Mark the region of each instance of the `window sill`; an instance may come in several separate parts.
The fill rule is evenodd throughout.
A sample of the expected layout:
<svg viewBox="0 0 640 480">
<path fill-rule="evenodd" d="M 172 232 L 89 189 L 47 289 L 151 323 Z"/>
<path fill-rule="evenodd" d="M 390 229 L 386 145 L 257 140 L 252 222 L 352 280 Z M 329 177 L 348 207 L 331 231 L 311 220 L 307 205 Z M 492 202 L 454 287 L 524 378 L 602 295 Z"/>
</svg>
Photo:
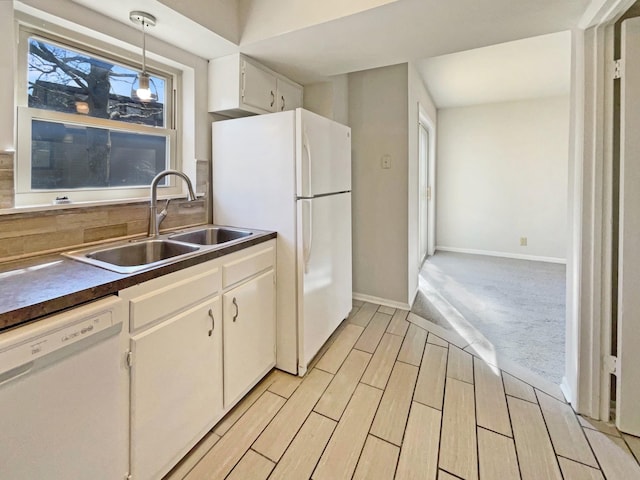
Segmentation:
<svg viewBox="0 0 640 480">
<path fill-rule="evenodd" d="M 22 206 L 4 209 L 0 209 L 0 215 L 7 215 L 23 213 L 38 212 L 44 212 L 69 209 L 84 208 L 97 206 L 116 205 L 143 203 L 150 203 L 150 196 L 136 198 L 90 201 L 75 202 L 62 204 L 47 204 L 28 206 Z M 162 195 L 158 194 L 158 200 L 175 199 L 186 198 L 186 194 L 178 194 Z M 205 193 L 196 193 L 197 199 L 201 199 L 205 197 Z"/>
</svg>

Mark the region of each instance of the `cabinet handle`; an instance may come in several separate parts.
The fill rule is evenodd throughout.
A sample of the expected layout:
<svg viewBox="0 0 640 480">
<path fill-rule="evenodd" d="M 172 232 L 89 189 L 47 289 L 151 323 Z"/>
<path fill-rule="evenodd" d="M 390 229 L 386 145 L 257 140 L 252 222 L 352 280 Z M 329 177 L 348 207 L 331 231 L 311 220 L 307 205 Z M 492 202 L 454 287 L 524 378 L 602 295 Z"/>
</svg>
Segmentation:
<svg viewBox="0 0 640 480">
<path fill-rule="evenodd" d="M 211 337 L 215 328 L 215 320 L 214 315 L 212 309 L 209 309 L 208 314 L 210 317 L 212 321 L 212 327 L 208 332 L 208 336 Z"/>
<path fill-rule="evenodd" d="M 281 96 L 282 105 L 281 107 L 281 111 L 284 111 L 285 109 L 285 97 L 283 96 Z"/>
<path fill-rule="evenodd" d="M 270 92 L 272 99 L 270 106 L 271 107 L 273 107 L 275 102 L 275 95 L 273 91 Z"/>
<path fill-rule="evenodd" d="M 234 305 L 236 310 L 232 320 L 235 323 L 239 314 L 239 308 L 235 296 L 232 301 L 233 306 Z"/>
</svg>

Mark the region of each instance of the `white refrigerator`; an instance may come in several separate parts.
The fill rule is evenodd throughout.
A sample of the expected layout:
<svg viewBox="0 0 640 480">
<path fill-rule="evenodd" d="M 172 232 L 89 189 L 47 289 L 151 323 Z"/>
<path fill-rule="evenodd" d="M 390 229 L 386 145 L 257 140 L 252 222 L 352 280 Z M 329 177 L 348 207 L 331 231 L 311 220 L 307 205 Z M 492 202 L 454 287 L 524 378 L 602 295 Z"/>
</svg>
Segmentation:
<svg viewBox="0 0 640 480">
<path fill-rule="evenodd" d="M 277 368 L 303 376 L 309 363 L 336 328 L 349 313 L 352 305 L 351 178 L 351 133 L 348 127 L 303 109 L 214 122 L 212 128 L 212 161 L 213 220 L 217 224 L 277 231 Z"/>
</svg>

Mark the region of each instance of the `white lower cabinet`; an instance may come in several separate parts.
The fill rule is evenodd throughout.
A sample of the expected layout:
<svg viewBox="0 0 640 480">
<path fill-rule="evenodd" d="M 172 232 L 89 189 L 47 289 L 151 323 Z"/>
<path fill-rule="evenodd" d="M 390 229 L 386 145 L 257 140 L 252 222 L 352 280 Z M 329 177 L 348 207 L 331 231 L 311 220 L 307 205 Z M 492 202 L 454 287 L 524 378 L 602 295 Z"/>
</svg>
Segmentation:
<svg viewBox="0 0 640 480">
<path fill-rule="evenodd" d="M 223 295 L 223 330 L 225 346 L 233 347 L 224 349 L 224 407 L 228 407 L 241 398 L 255 383 L 256 379 L 260 378 L 275 365 L 275 298 L 274 293 L 275 275 L 273 269 L 269 271 L 230 290 Z"/>
<path fill-rule="evenodd" d="M 222 320 L 220 300 L 219 295 L 185 311 L 131 338 L 132 363 L 131 368 L 131 472 L 134 479 L 159 478 L 175 464 L 185 454 L 185 450 L 199 440 L 214 424 L 223 408 L 222 399 Z"/>
<path fill-rule="evenodd" d="M 219 258 L 147 281 L 119 292 L 120 297 L 128 302 L 129 322 L 123 340 L 124 357 L 129 366 L 130 465 L 129 472 L 134 480 L 149 480 L 162 478 L 275 364 L 275 240 L 270 240 Z"/>
</svg>

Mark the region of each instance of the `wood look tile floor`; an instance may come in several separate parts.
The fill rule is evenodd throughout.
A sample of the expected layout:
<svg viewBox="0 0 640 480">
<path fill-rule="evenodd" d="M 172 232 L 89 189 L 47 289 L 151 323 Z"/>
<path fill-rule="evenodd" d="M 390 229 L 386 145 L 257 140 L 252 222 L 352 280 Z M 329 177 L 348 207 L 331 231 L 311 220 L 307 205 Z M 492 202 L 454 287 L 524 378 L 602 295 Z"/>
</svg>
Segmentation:
<svg viewBox="0 0 640 480">
<path fill-rule="evenodd" d="M 317 356 L 303 380 L 274 369 L 167 475 L 164 480 L 271 479 L 372 479 L 544 480 L 549 479 L 580 480 L 596 479 L 625 480 L 640 479 L 640 439 L 619 433 L 613 426 L 578 416 L 564 400 L 560 388 L 513 364 L 497 360 L 488 347 L 471 344 L 462 337 L 410 313 L 368 303 L 354 302 L 354 309 Z"/>
</svg>

